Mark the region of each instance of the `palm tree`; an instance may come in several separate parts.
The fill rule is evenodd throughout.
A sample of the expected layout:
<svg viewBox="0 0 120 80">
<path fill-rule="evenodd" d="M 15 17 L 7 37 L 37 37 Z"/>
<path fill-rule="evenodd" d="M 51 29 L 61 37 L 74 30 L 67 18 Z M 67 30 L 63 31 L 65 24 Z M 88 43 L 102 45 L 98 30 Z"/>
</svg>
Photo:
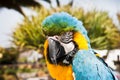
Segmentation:
<svg viewBox="0 0 120 80">
<path fill-rule="evenodd" d="M 13 9 L 19 12 L 23 15 L 25 16 L 24 12 L 22 11 L 21 6 L 26 6 L 24 7 L 33 6 L 40 6 L 40 4 L 34 0 L 5 0 L 7 1 L 3 0 L 0 0 L 0 8 L 3 8 L 4 7 L 9 9 Z"/>
<path fill-rule="evenodd" d="M 24 12 L 22 10 L 21 6 L 29 7 L 33 6 L 33 7 L 37 6 L 41 6 L 41 4 L 36 0 L 5 0 L 7 1 L 3 0 L 0 0 L 0 8 L 3 8 L 4 7 L 9 9 L 13 9 L 19 12 L 24 16 L 25 16 Z M 50 0 L 41 0 L 44 1 L 50 4 L 51 6 L 52 7 L 51 3 L 52 5 L 52 1 Z M 56 3 L 59 8 L 60 6 L 60 0 L 56 0 Z M 72 0 L 68 3 L 72 6 L 73 2 L 73 0 Z"/>
</svg>

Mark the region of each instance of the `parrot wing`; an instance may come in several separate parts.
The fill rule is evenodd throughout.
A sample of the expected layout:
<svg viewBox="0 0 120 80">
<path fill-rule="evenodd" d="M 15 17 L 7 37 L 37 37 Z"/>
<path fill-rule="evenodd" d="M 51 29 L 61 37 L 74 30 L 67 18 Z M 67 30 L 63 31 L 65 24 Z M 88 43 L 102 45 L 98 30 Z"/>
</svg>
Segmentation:
<svg viewBox="0 0 120 80">
<path fill-rule="evenodd" d="M 97 57 L 105 66 L 109 68 L 109 71 L 113 77 L 113 80 L 117 80 L 115 76 L 112 71 L 112 68 L 108 66 L 108 65 L 101 57 Z"/>
<path fill-rule="evenodd" d="M 76 80 L 117 80 L 112 71 L 108 66 L 102 59 L 95 56 L 93 51 L 91 50 L 79 50 L 76 54 L 73 60 L 72 66 L 73 70 L 73 71 L 75 75 Z"/>
<path fill-rule="evenodd" d="M 107 67 L 110 69 L 109 71 L 112 75 L 114 79 L 115 80 L 116 80 L 116 76 L 112 74 L 114 73 L 112 71 L 113 69 L 103 60 L 104 59 L 99 56 L 96 55 L 100 55 L 98 53 L 93 50 L 94 53 L 98 59 L 100 61 Z"/>
</svg>

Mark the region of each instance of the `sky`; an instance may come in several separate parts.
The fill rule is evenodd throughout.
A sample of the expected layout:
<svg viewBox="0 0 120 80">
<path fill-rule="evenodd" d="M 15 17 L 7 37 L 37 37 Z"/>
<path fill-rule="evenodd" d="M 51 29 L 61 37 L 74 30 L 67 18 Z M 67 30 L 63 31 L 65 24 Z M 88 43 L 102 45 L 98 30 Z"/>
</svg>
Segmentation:
<svg viewBox="0 0 120 80">
<path fill-rule="evenodd" d="M 13 10 L 9 10 L 5 8 L 1 8 L 3 9 L 0 9 L 0 46 L 5 47 L 10 46 L 10 41 L 8 41 L 12 38 L 10 37 L 11 35 L 10 34 L 12 33 L 13 29 L 16 25 L 16 23 L 21 22 L 22 16 L 17 12 Z"/>
<path fill-rule="evenodd" d="M 1 8 L 0 11 L 0 46 L 3 47 L 8 47 L 12 45 L 10 41 L 12 39 L 11 37 L 13 30 L 14 32 L 15 27 L 17 27 L 17 24 L 22 22 L 23 18 L 23 16 L 21 14 L 14 10 L 5 8 Z M 74 7 L 81 7 L 85 9 L 83 10 L 89 11 L 87 10 L 95 9 L 97 10 L 108 11 L 109 14 L 111 18 L 113 18 L 114 23 L 120 28 L 119 23 L 117 19 L 116 14 L 118 12 L 120 12 L 120 0 L 74 0 Z M 32 11 L 32 10 L 22 7 L 24 8 L 22 8 L 25 14 L 30 17 L 32 15 L 36 15 L 35 12 Z M 60 0 L 60 1 L 62 5 L 66 4 L 71 0 Z M 40 2 L 45 6 L 47 7 L 45 8 L 49 8 L 50 5 L 43 2 Z M 56 7 L 55 0 L 51 0 L 54 7 Z"/>
<path fill-rule="evenodd" d="M 17 26 L 17 24 L 22 23 L 22 22 L 24 18 L 20 13 L 14 10 L 5 8 L 1 8 L 3 9 L 0 9 L 0 47 L 9 47 L 13 44 L 11 42 L 12 38 L 11 37 L 13 32 Z M 36 15 L 36 13 L 31 10 L 26 8 L 22 8 L 25 14 L 27 14 L 27 16 Z"/>
</svg>

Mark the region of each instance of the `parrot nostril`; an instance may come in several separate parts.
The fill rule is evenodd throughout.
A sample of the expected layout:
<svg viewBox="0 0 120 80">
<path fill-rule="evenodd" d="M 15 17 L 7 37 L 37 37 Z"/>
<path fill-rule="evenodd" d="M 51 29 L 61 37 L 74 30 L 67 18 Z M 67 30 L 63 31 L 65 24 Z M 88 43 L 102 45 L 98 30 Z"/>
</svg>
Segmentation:
<svg viewBox="0 0 120 80">
<path fill-rule="evenodd" d="M 56 58 L 54 57 L 51 58 L 52 63 L 57 64 Z"/>
<path fill-rule="evenodd" d="M 58 40 L 59 38 L 59 36 L 53 36 Z"/>
<path fill-rule="evenodd" d="M 48 37 L 48 40 L 52 40 L 59 41 L 59 36 L 53 36 L 51 37 L 52 36 Z"/>
</svg>

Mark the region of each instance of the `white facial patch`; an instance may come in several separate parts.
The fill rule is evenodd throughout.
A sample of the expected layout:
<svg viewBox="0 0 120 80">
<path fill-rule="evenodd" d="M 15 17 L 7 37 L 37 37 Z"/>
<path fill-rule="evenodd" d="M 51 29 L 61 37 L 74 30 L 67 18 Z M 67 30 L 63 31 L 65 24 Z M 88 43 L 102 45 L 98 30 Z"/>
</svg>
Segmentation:
<svg viewBox="0 0 120 80">
<path fill-rule="evenodd" d="M 73 50 L 75 46 L 73 42 L 71 42 L 67 44 L 61 42 L 60 44 L 64 47 L 66 53 L 67 53 Z"/>
</svg>

